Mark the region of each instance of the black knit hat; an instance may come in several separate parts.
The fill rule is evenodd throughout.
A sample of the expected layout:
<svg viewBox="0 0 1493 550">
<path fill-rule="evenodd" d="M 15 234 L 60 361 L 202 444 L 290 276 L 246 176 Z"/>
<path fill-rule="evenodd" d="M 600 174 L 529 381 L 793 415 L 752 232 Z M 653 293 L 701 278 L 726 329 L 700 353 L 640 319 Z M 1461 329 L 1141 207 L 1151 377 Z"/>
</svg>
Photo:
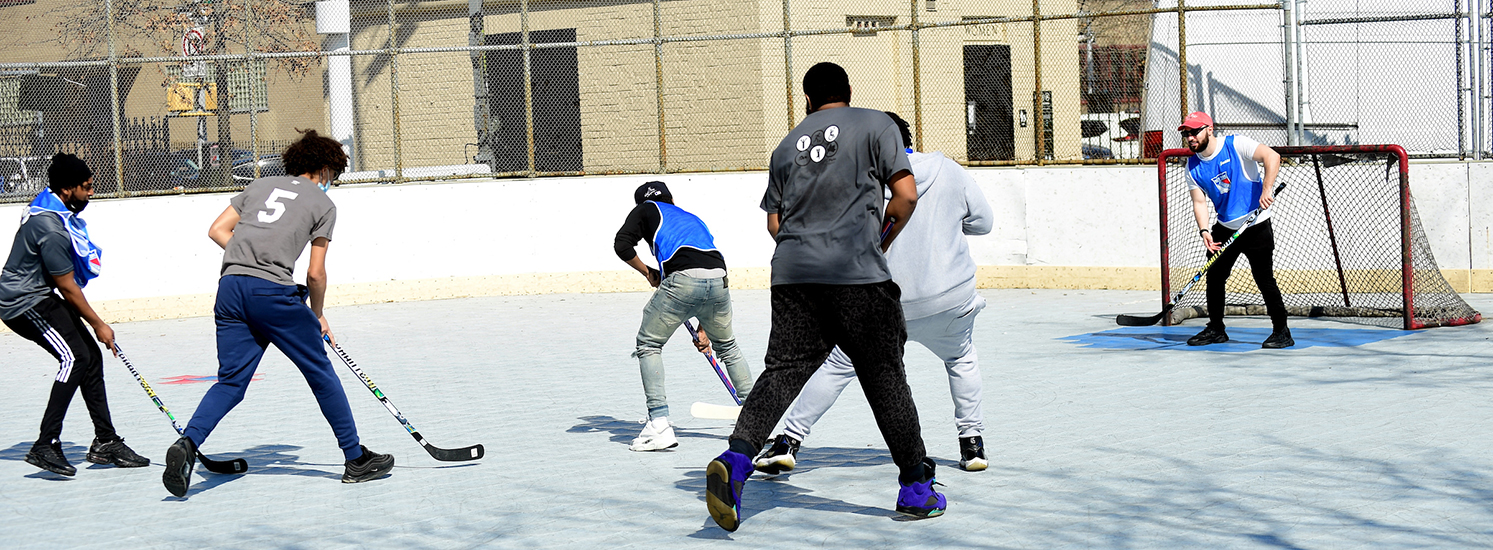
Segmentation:
<svg viewBox="0 0 1493 550">
<path fill-rule="evenodd" d="M 664 183 L 659 181 L 650 181 L 637 188 L 634 194 L 635 204 L 640 204 L 645 201 L 649 200 L 673 204 L 672 199 L 672 195 Z"/>
<path fill-rule="evenodd" d="M 59 153 L 52 158 L 52 162 L 48 170 L 49 188 L 55 191 L 59 191 L 76 187 L 92 177 L 93 173 L 83 160 L 71 154 Z"/>
</svg>

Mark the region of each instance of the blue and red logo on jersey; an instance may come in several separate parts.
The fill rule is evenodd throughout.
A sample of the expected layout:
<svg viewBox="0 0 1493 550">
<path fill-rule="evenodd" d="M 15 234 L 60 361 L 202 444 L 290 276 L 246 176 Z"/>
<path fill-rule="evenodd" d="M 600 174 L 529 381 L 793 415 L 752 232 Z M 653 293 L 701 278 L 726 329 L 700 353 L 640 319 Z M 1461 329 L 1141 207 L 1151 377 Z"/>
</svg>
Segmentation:
<svg viewBox="0 0 1493 550">
<path fill-rule="evenodd" d="M 1212 178 L 1212 181 L 1222 195 L 1229 193 L 1231 186 L 1231 181 L 1226 172 L 1220 172 Z"/>
</svg>

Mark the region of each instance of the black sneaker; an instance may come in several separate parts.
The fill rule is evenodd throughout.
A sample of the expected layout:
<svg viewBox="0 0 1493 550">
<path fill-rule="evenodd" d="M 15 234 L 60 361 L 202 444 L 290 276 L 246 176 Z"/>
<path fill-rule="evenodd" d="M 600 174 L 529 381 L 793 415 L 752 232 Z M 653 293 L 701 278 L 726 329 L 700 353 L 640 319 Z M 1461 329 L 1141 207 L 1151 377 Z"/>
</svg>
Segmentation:
<svg viewBox="0 0 1493 550">
<path fill-rule="evenodd" d="M 164 485 L 173 496 L 184 497 L 189 489 L 191 477 L 196 461 L 196 452 L 195 445 L 189 438 L 181 437 L 166 451 L 165 470 L 162 477 Z"/>
<path fill-rule="evenodd" d="M 773 442 L 756 460 L 754 465 L 756 470 L 771 475 L 793 470 L 796 466 L 796 454 L 800 447 L 800 441 L 786 434 L 780 434 Z"/>
<path fill-rule="evenodd" d="M 87 461 L 97 464 L 111 464 L 117 467 L 127 468 L 144 467 L 150 464 L 149 459 L 141 456 L 125 445 L 122 439 L 117 439 L 106 441 L 95 439 L 86 456 Z"/>
<path fill-rule="evenodd" d="M 365 447 L 360 445 L 363 455 L 357 459 L 346 461 L 344 475 L 342 479 L 342 483 L 358 483 L 378 479 L 388 474 L 394 466 L 394 457 L 391 455 L 375 453 Z"/>
<path fill-rule="evenodd" d="M 61 449 L 60 443 L 54 442 L 50 443 L 35 443 L 25 458 L 26 462 L 48 471 L 65 476 L 72 476 L 76 475 L 76 469 L 68 462 Z"/>
<path fill-rule="evenodd" d="M 1272 332 L 1272 334 L 1262 343 L 1262 348 L 1267 349 L 1276 349 L 1290 347 L 1294 346 L 1294 341 L 1288 328 L 1282 328 Z"/>
<path fill-rule="evenodd" d="M 1187 345 L 1192 346 L 1199 346 L 1227 342 L 1229 338 L 1223 329 L 1215 329 L 1210 326 L 1187 340 Z"/>
<path fill-rule="evenodd" d="M 988 464 L 984 451 L 983 441 L 981 436 L 959 437 L 961 456 L 960 464 L 961 468 L 967 471 L 981 471 L 987 468 Z"/>
</svg>

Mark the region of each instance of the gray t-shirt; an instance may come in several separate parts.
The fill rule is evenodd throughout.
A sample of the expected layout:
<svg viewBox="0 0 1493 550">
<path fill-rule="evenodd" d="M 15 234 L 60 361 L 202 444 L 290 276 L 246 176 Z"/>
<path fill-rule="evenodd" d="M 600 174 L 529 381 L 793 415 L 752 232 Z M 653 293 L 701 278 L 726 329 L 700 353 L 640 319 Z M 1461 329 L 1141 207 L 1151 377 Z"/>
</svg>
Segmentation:
<svg viewBox="0 0 1493 550">
<path fill-rule="evenodd" d="M 8 258 L 0 275 L 0 319 L 13 319 L 22 315 L 52 293 L 53 286 L 47 275 L 55 278 L 70 274 L 74 270 L 71 240 L 65 225 L 56 214 L 43 213 L 30 216 L 17 232 Z"/>
<path fill-rule="evenodd" d="M 300 177 L 278 176 L 259 179 L 249 184 L 246 189 L 231 200 L 231 205 L 241 217 L 224 252 L 221 275 L 247 275 L 286 285 L 294 285 L 293 273 L 294 263 L 309 242 L 318 237 L 331 239 L 336 217 L 336 207 L 323 191 L 312 181 Z"/>
<path fill-rule="evenodd" d="M 901 141 L 900 131 L 890 117 L 880 111 L 845 106 L 811 113 L 785 137 L 771 155 L 768 185 L 760 206 L 764 211 L 781 216 L 777 244 L 772 261 L 771 284 L 870 284 L 892 279 L 879 247 L 884 187 L 897 172 L 911 168 Z"/>
</svg>

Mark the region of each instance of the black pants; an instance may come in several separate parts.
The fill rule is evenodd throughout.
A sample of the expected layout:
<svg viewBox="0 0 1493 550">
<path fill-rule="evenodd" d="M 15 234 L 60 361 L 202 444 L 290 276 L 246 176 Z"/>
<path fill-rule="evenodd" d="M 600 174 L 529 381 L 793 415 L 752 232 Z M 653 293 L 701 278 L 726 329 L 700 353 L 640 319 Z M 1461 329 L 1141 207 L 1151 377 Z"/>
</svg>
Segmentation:
<svg viewBox="0 0 1493 550">
<path fill-rule="evenodd" d="M 1249 260 L 1252 274 L 1257 287 L 1260 291 L 1273 326 L 1277 330 L 1287 328 L 1287 315 L 1281 292 L 1276 282 L 1273 270 L 1274 235 L 1270 219 L 1246 229 L 1221 255 L 1207 273 L 1206 301 L 1210 319 L 1208 326 L 1218 330 L 1224 330 L 1224 311 L 1227 280 L 1238 257 L 1242 254 Z M 1214 241 L 1221 243 L 1236 231 L 1219 224 L 1215 224 L 1211 231 Z"/>
<path fill-rule="evenodd" d="M 93 422 L 96 438 L 107 441 L 118 438 L 111 420 L 103 375 L 103 363 L 101 351 L 78 312 L 54 293 L 17 318 L 3 320 L 4 324 L 17 334 L 38 344 L 59 361 L 59 367 L 42 420 L 37 444 L 48 444 L 60 439 L 64 418 L 74 393 L 80 390 Z"/>
<path fill-rule="evenodd" d="M 904 480 L 920 479 L 925 451 L 916 408 L 906 379 L 902 357 L 907 336 L 898 287 L 893 281 L 859 285 L 791 284 L 771 286 L 772 324 L 764 370 L 744 404 L 731 437 L 732 449 L 754 457 L 769 437 L 772 430 L 813 373 L 823 364 L 835 346 L 839 346 L 851 359 L 881 433 Z"/>
</svg>

